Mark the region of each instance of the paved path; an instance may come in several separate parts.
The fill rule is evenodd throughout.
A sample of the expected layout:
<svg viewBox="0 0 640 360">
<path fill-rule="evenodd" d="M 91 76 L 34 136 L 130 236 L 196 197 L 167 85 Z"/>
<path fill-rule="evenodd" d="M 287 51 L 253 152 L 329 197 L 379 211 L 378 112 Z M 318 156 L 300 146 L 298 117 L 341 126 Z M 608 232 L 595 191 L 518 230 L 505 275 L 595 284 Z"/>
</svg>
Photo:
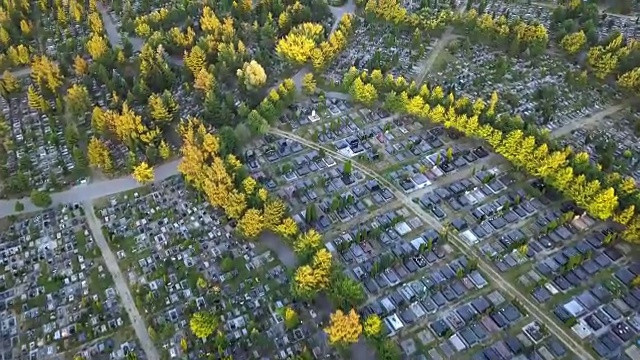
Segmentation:
<svg viewBox="0 0 640 360">
<path fill-rule="evenodd" d="M 18 78 L 30 75 L 32 70 L 30 66 L 26 67 L 25 67 L 18 69 L 10 71 L 10 72 L 14 77 Z M 0 73 L 0 79 L 3 79 L 4 77 L 2 73 Z"/>
<path fill-rule="evenodd" d="M 509 294 L 517 298 L 527 312 L 541 323 L 545 324 L 547 328 L 552 333 L 570 349 L 576 353 L 581 360 L 595 360 L 575 339 L 570 336 L 568 331 L 552 319 L 544 310 L 540 310 L 538 305 L 533 303 L 528 297 L 507 281 L 488 263 L 476 249 L 470 246 L 456 235 L 450 233 L 449 241 L 468 257 L 477 259 L 479 269 L 491 279 L 493 283 L 504 293 Z M 443 230 L 443 225 L 436 219 L 425 211 L 408 196 L 399 190 L 382 176 L 354 160 L 344 156 L 331 149 L 300 137 L 294 134 L 271 128 L 270 133 L 289 139 L 297 141 L 315 150 L 323 150 L 328 154 L 343 161 L 350 160 L 354 167 L 366 175 L 375 179 L 389 188 L 398 200 L 415 213 L 422 221 L 438 231 Z"/>
<path fill-rule="evenodd" d="M 298 259 L 295 253 L 288 244 L 285 243 L 281 237 L 270 231 L 264 231 L 259 237 L 259 242 L 266 245 L 268 249 L 272 251 L 278 258 L 282 262 L 284 266 L 290 269 L 295 269 L 298 264 Z"/>
<path fill-rule="evenodd" d="M 129 175 L 124 177 L 99 181 L 83 185 L 77 185 L 68 190 L 61 192 L 52 194 L 52 207 L 62 204 L 75 203 L 81 203 L 92 200 L 126 191 L 133 190 L 142 186 L 132 178 L 133 177 Z M 21 198 L 23 199 L 0 200 L 0 217 L 4 217 L 15 213 L 15 205 L 17 201 L 23 202 L 25 208 L 24 212 L 29 212 L 41 210 L 33 204 L 29 198 Z M 155 181 L 159 182 L 173 176 L 178 174 L 177 166 L 181 160 L 178 159 L 162 165 L 154 169 L 155 177 Z"/>
<path fill-rule="evenodd" d="M 142 348 L 148 360 L 159 360 L 160 356 L 147 330 L 147 327 L 137 308 L 126 281 L 118 265 L 117 261 L 106 240 L 102 232 L 100 220 L 95 216 L 95 212 L 91 202 L 88 201 L 83 204 L 85 211 L 88 225 L 102 253 L 106 266 L 112 277 L 118 293 L 131 321 Z"/>
<path fill-rule="evenodd" d="M 584 118 L 577 120 L 573 121 L 566 125 L 553 130 L 550 134 L 552 138 L 558 138 L 568 134 L 575 130 L 579 128 L 585 128 L 598 123 L 604 118 L 624 109 L 628 105 L 625 103 L 613 106 L 610 106 L 605 109 L 601 111 Z"/>
</svg>

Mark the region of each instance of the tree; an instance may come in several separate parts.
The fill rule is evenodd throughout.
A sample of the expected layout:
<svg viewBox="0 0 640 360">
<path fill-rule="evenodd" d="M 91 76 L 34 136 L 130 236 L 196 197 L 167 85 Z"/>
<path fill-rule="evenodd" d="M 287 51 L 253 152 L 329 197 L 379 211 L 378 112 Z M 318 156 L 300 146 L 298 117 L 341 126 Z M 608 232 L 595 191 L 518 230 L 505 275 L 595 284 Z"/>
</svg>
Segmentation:
<svg viewBox="0 0 640 360">
<path fill-rule="evenodd" d="M 167 160 L 171 155 L 171 150 L 165 140 L 163 140 L 160 142 L 159 149 L 158 147 L 160 157 L 164 160 Z"/>
<path fill-rule="evenodd" d="M 282 223 L 277 226 L 276 227 L 275 232 L 284 237 L 291 237 L 297 234 L 298 232 L 298 228 L 297 223 L 290 217 L 286 217 L 288 218 L 283 219 Z"/>
<path fill-rule="evenodd" d="M 199 46 L 197 45 L 192 48 L 190 52 L 185 50 L 184 57 L 184 64 L 191 72 L 195 76 L 203 70 L 207 71 L 206 70 L 206 54 L 204 50 Z"/>
<path fill-rule="evenodd" d="M 215 78 L 213 74 L 212 74 L 203 67 L 195 75 L 194 88 L 201 91 L 206 94 L 214 88 L 215 84 Z"/>
<path fill-rule="evenodd" d="M 312 73 L 309 73 L 305 74 L 302 80 L 302 88 L 305 94 L 310 95 L 314 94 L 316 91 L 316 82 Z"/>
<path fill-rule="evenodd" d="M 633 216 L 635 212 L 635 206 L 632 204 L 614 216 L 613 220 L 623 225 L 625 225 L 629 223 L 633 217 Z"/>
<path fill-rule="evenodd" d="M 262 214 L 260 210 L 254 209 L 250 209 L 245 212 L 243 217 L 239 220 L 238 225 L 238 229 L 245 237 L 250 238 L 254 238 L 261 233 L 264 227 L 264 219 Z"/>
<path fill-rule="evenodd" d="M 249 176 L 242 181 L 242 187 L 243 189 L 245 194 L 250 195 L 251 195 L 255 192 L 257 184 L 256 180 L 253 177 Z"/>
<path fill-rule="evenodd" d="M 49 207 L 52 203 L 52 199 L 49 193 L 43 192 L 37 190 L 33 190 L 30 195 L 31 200 L 32 202 L 35 206 L 44 208 Z"/>
<path fill-rule="evenodd" d="M 87 148 L 87 155 L 89 162 L 90 166 L 98 168 L 107 173 L 110 173 L 113 169 L 113 164 L 110 152 L 107 145 L 99 139 L 92 137 L 89 142 Z"/>
<path fill-rule="evenodd" d="M 351 86 L 350 93 L 353 97 L 356 102 L 359 102 L 365 105 L 370 106 L 377 100 L 378 96 L 377 90 L 373 85 L 369 83 L 365 84 L 360 77 L 357 77 Z"/>
<path fill-rule="evenodd" d="M 133 169 L 133 173 L 132 174 L 133 178 L 141 184 L 147 184 L 154 181 L 154 175 L 153 168 L 150 167 L 147 162 L 143 161 Z"/>
<path fill-rule="evenodd" d="M 32 71 L 31 74 L 32 79 L 38 84 L 41 90 L 47 89 L 52 93 L 56 92 L 63 82 L 63 78 L 60 70 L 58 64 L 51 60 L 45 56 L 34 56 L 31 66 Z"/>
<path fill-rule="evenodd" d="M 312 253 L 318 250 L 323 244 L 322 237 L 315 229 L 311 228 L 307 233 L 300 234 L 294 243 L 294 251 L 299 254 L 307 254 Z"/>
<path fill-rule="evenodd" d="M 87 61 L 79 55 L 75 55 L 77 56 L 74 59 L 74 66 L 73 64 L 75 74 L 79 77 L 83 76 L 87 74 L 89 70 L 89 67 Z"/>
<path fill-rule="evenodd" d="M 88 52 L 94 61 L 98 61 L 106 54 L 109 49 L 106 38 L 102 36 L 94 33 L 87 42 L 86 47 Z"/>
<path fill-rule="evenodd" d="M 570 54 L 574 54 L 581 50 L 586 43 L 587 42 L 587 38 L 584 31 L 580 30 L 580 31 L 573 33 L 565 35 L 562 39 L 560 43 L 561 47 Z"/>
<path fill-rule="evenodd" d="M 382 329 L 382 322 L 380 318 L 376 314 L 372 314 L 365 319 L 363 326 L 364 333 L 367 337 L 372 338 L 376 338 L 381 335 Z"/>
<path fill-rule="evenodd" d="M 33 109 L 38 110 L 42 112 L 46 111 L 48 109 L 48 105 L 46 101 L 38 90 L 32 85 L 30 85 L 27 90 L 27 98 L 29 107 Z"/>
<path fill-rule="evenodd" d="M 292 308 L 288 306 L 284 308 L 283 316 L 285 323 L 286 328 L 288 329 L 292 329 L 298 326 L 300 322 L 298 315 L 295 310 L 292 309 Z"/>
<path fill-rule="evenodd" d="M 15 204 L 14 209 L 15 212 L 21 212 L 23 211 L 25 207 L 23 203 L 19 201 L 18 200 Z"/>
<path fill-rule="evenodd" d="M 345 176 L 350 176 L 352 172 L 352 162 L 349 160 L 347 160 L 344 164 L 343 168 L 343 172 Z"/>
<path fill-rule="evenodd" d="M 366 295 L 363 288 L 358 281 L 355 280 L 350 277 L 346 276 L 342 273 L 333 274 L 332 284 L 329 287 L 329 293 L 333 301 L 339 308 L 344 309 L 354 308 L 362 304 L 366 299 Z"/>
<path fill-rule="evenodd" d="M 149 109 L 151 117 L 157 122 L 162 124 L 166 124 L 172 121 L 173 115 L 165 102 L 163 96 L 156 94 L 152 94 L 148 100 Z"/>
<path fill-rule="evenodd" d="M 344 346 L 355 343 L 357 342 L 362 332 L 362 326 L 360 323 L 360 317 L 353 308 L 346 314 L 341 311 L 343 310 L 338 310 L 330 316 L 330 321 L 329 326 L 324 329 L 329 337 L 329 344 L 336 345 Z"/>
<path fill-rule="evenodd" d="M 189 322 L 190 329 L 195 336 L 200 339 L 204 342 L 210 335 L 214 333 L 218 326 L 218 321 L 215 314 L 209 312 L 201 311 L 193 314 Z"/>
<path fill-rule="evenodd" d="M 279 199 L 274 199 L 265 203 L 263 209 L 264 222 L 264 226 L 266 229 L 275 230 L 277 231 L 277 227 L 282 224 L 282 219 L 284 215 L 286 208 L 285 204 Z"/>
<path fill-rule="evenodd" d="M 208 285 L 207 281 L 204 278 L 200 277 L 199 277 L 196 283 L 197 287 L 200 289 L 206 289 Z"/>
<path fill-rule="evenodd" d="M 237 219 L 241 217 L 247 207 L 246 196 L 245 194 L 235 189 L 226 195 L 228 195 L 223 204 L 226 216 L 232 219 Z"/>
<path fill-rule="evenodd" d="M 276 46 L 276 50 L 277 54 L 287 61 L 295 66 L 298 66 L 303 64 L 309 59 L 310 55 L 315 47 L 316 46 L 314 40 L 302 34 L 297 34 L 292 31 L 283 38 L 279 40 Z"/>
<path fill-rule="evenodd" d="M 257 61 L 253 60 L 249 63 L 245 62 L 242 69 L 237 69 L 237 76 L 242 82 L 248 90 L 253 90 L 257 89 L 261 87 L 266 83 L 267 77 L 266 73 L 263 67 L 257 62 Z"/>
<path fill-rule="evenodd" d="M 65 101 L 68 109 L 70 113 L 77 117 L 83 116 L 89 109 L 91 105 L 88 91 L 86 87 L 78 84 L 74 84 L 67 90 L 67 94 L 65 97 Z"/>
<path fill-rule="evenodd" d="M 1 84 L 7 94 L 11 94 L 19 92 L 21 89 L 21 85 L 19 81 L 15 78 L 12 73 L 7 70 L 5 70 L 2 75 L 2 80 Z"/>
</svg>

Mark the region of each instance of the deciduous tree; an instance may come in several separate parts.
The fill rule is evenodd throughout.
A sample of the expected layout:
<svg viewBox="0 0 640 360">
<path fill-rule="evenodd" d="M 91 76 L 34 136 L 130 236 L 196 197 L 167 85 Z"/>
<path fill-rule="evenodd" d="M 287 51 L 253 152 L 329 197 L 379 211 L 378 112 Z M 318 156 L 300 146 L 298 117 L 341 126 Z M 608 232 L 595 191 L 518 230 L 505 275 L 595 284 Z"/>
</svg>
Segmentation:
<svg viewBox="0 0 640 360">
<path fill-rule="evenodd" d="M 312 73 L 307 73 L 309 74 L 305 74 L 302 80 L 302 88 L 305 93 L 305 94 L 310 95 L 314 94 L 316 90 L 316 82 Z"/>
<path fill-rule="evenodd" d="M 294 243 L 294 251 L 299 254 L 311 253 L 316 251 L 323 245 L 322 236 L 313 228 L 306 232 L 307 233 L 300 234 Z"/>
<path fill-rule="evenodd" d="M 132 174 L 133 178 L 141 184 L 147 184 L 154 181 L 154 175 L 153 168 L 150 167 L 147 162 L 142 162 L 134 168 Z"/>
<path fill-rule="evenodd" d="M 242 68 L 237 70 L 237 75 L 240 80 L 244 84 L 247 89 L 252 90 L 257 89 L 261 87 L 266 83 L 267 77 L 266 73 L 263 67 L 256 61 L 252 60 L 251 62 L 245 62 Z"/>
<path fill-rule="evenodd" d="M 587 38 L 584 32 L 581 29 L 580 31 L 573 33 L 565 35 L 561 40 L 560 44 L 564 50 L 570 54 L 574 54 L 581 50 L 586 43 L 587 42 Z"/>
<path fill-rule="evenodd" d="M 329 338 L 329 343 L 333 345 L 345 346 L 357 342 L 362 332 L 362 326 L 360 322 L 360 317 L 354 309 L 352 309 L 346 314 L 341 311 L 343 310 L 338 310 L 330 316 L 330 321 L 329 326 L 324 329 Z"/>
<path fill-rule="evenodd" d="M 49 207 L 52 203 L 51 195 L 49 193 L 36 190 L 33 190 L 30 195 L 30 198 L 32 202 L 35 206 L 44 208 Z"/>
<path fill-rule="evenodd" d="M 89 109 L 91 105 L 90 100 L 89 93 L 84 85 L 74 84 L 67 91 L 65 98 L 66 105 L 69 112 L 77 117 L 85 116 L 84 115 Z"/>
<path fill-rule="evenodd" d="M 363 326 L 364 333 L 367 337 L 372 338 L 376 338 L 381 335 L 382 327 L 382 322 L 380 318 L 376 314 L 372 314 L 365 319 Z"/>
<path fill-rule="evenodd" d="M 205 311 L 200 311 L 193 314 L 189 321 L 189 325 L 192 332 L 196 337 L 204 341 L 210 336 L 211 336 L 218 327 L 218 321 L 216 316 L 212 313 Z"/>
<path fill-rule="evenodd" d="M 291 237 L 297 234 L 298 232 L 298 228 L 297 223 L 290 217 L 288 217 L 283 219 L 282 223 L 277 226 L 275 230 L 276 232 L 282 236 L 287 237 Z"/>
<path fill-rule="evenodd" d="M 73 64 L 75 74 L 79 77 L 83 76 L 87 74 L 89 69 L 87 61 L 79 55 L 75 55 L 77 56 L 74 59 L 74 66 Z"/>
<path fill-rule="evenodd" d="M 253 238 L 260 234 L 263 229 L 264 225 L 264 219 L 260 210 L 254 209 L 248 209 L 238 223 L 238 228 L 241 233 L 245 236 L 249 238 Z"/>
<path fill-rule="evenodd" d="M 285 212 L 285 206 L 281 199 L 274 199 L 269 201 L 264 204 L 264 215 L 265 229 L 276 230 L 278 225 L 280 225 Z"/>
<path fill-rule="evenodd" d="M 89 142 L 87 148 L 87 154 L 90 166 L 98 168 L 107 173 L 110 173 L 113 169 L 113 164 L 110 152 L 106 144 L 97 138 L 96 137 L 92 137 Z"/>
</svg>

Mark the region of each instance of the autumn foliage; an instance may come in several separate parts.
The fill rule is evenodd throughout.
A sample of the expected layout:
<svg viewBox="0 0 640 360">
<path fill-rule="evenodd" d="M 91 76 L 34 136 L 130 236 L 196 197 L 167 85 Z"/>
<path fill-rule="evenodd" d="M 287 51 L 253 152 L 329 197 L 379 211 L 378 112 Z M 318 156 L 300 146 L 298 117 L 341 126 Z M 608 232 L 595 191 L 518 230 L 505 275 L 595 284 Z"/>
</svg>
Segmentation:
<svg viewBox="0 0 640 360">
<path fill-rule="evenodd" d="M 342 310 L 338 310 L 330 316 L 330 325 L 323 330 L 328 334 L 330 344 L 335 345 L 343 346 L 355 343 L 359 340 L 363 328 L 360 322 L 360 317 L 354 309 L 351 309 L 346 315 Z"/>
</svg>

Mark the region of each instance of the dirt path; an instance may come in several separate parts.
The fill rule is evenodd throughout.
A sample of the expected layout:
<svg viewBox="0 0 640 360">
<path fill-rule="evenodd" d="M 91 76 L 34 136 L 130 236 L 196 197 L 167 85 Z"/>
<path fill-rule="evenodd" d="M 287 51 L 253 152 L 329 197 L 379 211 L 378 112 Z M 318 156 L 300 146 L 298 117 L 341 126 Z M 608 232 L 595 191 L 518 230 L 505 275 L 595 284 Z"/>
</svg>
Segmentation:
<svg viewBox="0 0 640 360">
<path fill-rule="evenodd" d="M 416 84 L 420 85 L 433 66 L 441 51 L 443 51 L 446 45 L 453 40 L 459 37 L 458 35 L 452 34 L 453 29 L 449 27 L 446 31 L 437 42 L 427 58 L 423 61 L 422 68 L 420 72 L 416 77 Z"/>
<path fill-rule="evenodd" d="M 624 109 L 628 104 L 618 104 L 620 105 L 611 106 L 599 112 L 583 118 L 578 120 L 573 121 L 566 125 L 553 130 L 550 134 L 552 138 L 558 138 L 568 134 L 575 130 L 579 128 L 589 127 L 590 125 L 594 125 L 601 121 L 604 118 Z"/>
<path fill-rule="evenodd" d="M 144 352 L 148 360 L 159 360 L 160 356 L 148 332 L 144 321 L 137 308 L 127 283 L 117 263 L 116 257 L 111 250 L 102 232 L 100 220 L 95 215 L 95 211 L 91 202 L 85 202 L 84 207 L 88 225 L 100 249 L 107 268 L 113 278 L 114 284 L 127 313 L 129 316 L 138 339 Z"/>
<path fill-rule="evenodd" d="M 588 352 L 563 328 L 546 313 L 530 300 L 527 295 L 522 293 L 515 287 L 507 281 L 488 263 L 484 259 L 478 251 L 470 246 L 456 235 L 450 233 L 449 239 L 452 244 L 468 257 L 477 259 L 479 269 L 491 279 L 494 285 L 498 287 L 504 293 L 515 297 L 529 314 L 538 321 L 546 325 L 547 329 L 552 333 L 581 359 L 586 360 L 595 360 L 593 356 Z M 323 149 L 327 154 L 343 161 L 350 160 L 354 167 L 388 187 L 402 204 L 414 212 L 422 221 L 438 231 L 442 230 L 443 226 L 439 221 L 426 212 L 417 204 L 383 177 L 354 160 L 344 156 L 329 148 L 317 144 L 294 134 L 272 128 L 269 133 L 300 142 L 304 145 L 317 150 Z"/>
</svg>

